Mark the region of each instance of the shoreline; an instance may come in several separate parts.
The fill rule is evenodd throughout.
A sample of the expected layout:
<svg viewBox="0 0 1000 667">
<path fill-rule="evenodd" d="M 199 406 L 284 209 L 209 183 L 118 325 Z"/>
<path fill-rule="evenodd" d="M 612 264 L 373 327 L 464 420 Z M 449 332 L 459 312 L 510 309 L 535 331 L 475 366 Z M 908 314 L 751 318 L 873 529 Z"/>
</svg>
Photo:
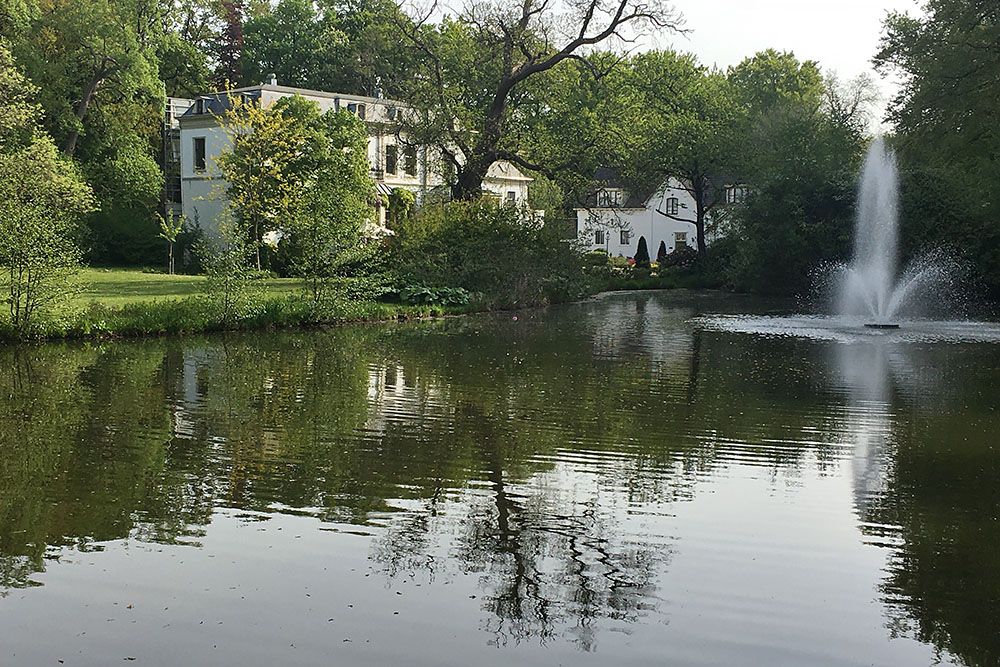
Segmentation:
<svg viewBox="0 0 1000 667">
<path fill-rule="evenodd" d="M 174 300 L 141 301 L 122 306 L 110 307 L 95 303 L 65 319 L 46 322 L 35 335 L 19 339 L 10 328 L 0 331 L 0 345 L 11 346 L 78 341 L 107 341 L 259 331 L 307 330 L 354 324 L 370 324 L 394 322 L 424 321 L 484 313 L 514 311 L 543 307 L 550 304 L 497 307 L 473 304 L 458 306 L 436 305 L 420 305 L 371 301 L 344 302 L 331 308 L 329 314 L 315 319 L 302 299 L 291 295 L 264 299 L 257 313 L 227 322 L 215 313 L 204 299 L 196 297 Z"/>
</svg>

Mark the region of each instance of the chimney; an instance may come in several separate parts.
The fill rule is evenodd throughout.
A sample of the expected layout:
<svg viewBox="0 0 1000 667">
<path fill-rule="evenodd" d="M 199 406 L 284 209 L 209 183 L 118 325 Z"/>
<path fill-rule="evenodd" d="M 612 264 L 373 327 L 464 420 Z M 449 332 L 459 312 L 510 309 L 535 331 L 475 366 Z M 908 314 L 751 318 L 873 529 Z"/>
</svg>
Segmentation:
<svg viewBox="0 0 1000 667">
<path fill-rule="evenodd" d="M 268 76 L 268 84 L 272 86 L 277 86 L 277 78 L 275 73 L 270 73 Z"/>
</svg>

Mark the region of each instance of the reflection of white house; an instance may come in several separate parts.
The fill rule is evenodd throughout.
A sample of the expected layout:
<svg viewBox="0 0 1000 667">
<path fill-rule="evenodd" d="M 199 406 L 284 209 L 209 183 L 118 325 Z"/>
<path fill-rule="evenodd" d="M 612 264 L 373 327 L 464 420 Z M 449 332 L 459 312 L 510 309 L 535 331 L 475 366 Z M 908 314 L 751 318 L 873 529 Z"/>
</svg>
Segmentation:
<svg viewBox="0 0 1000 667">
<path fill-rule="evenodd" d="M 679 179 L 672 177 L 651 192 L 638 192 L 627 189 L 612 170 L 600 170 L 595 178 L 600 185 L 591 193 L 585 206 L 576 208 L 577 218 L 577 236 L 584 248 L 604 250 L 613 256 L 633 257 L 637 250 L 640 238 L 645 238 L 649 255 L 655 260 L 661 241 L 668 254 L 685 245 L 697 249 L 696 227 L 692 222 L 695 218 L 695 198 Z M 706 240 L 709 244 L 721 236 L 718 224 L 720 209 L 715 209 L 706 222 Z M 746 193 L 746 187 L 737 185 L 725 187 L 726 205 L 742 201 Z"/>
<path fill-rule="evenodd" d="M 198 223 L 206 230 L 214 229 L 220 215 L 226 206 L 225 182 L 216 165 L 216 159 L 228 147 L 229 141 L 223 123 L 223 117 L 237 95 L 246 101 L 268 106 L 284 97 L 299 95 L 319 105 L 321 111 L 345 110 L 365 121 L 368 128 L 368 156 L 379 197 L 376 207 L 379 222 L 384 224 L 386 196 L 396 187 L 413 191 L 420 200 L 428 191 L 444 186 L 443 165 L 439 152 L 432 148 L 409 144 L 397 131 L 397 120 L 407 107 L 398 101 L 279 86 L 273 76 L 269 83 L 204 95 L 189 102 L 190 106 L 177 119 L 176 139 L 180 163 L 180 197 L 182 210 L 189 221 Z M 506 202 L 526 204 L 530 179 L 510 163 L 498 162 L 491 166 L 483 185 L 487 192 Z"/>
</svg>

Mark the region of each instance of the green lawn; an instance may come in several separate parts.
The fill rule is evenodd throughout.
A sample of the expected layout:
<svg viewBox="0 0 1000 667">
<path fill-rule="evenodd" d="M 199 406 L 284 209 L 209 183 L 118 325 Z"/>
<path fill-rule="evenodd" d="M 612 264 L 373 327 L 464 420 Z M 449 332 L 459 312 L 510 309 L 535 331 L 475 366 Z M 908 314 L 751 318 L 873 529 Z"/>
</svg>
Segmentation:
<svg viewBox="0 0 1000 667">
<path fill-rule="evenodd" d="M 81 271 L 77 280 L 83 291 L 74 298 L 77 305 L 85 305 L 94 302 L 113 307 L 132 303 L 182 299 L 202 292 L 205 278 L 201 276 L 179 275 L 171 275 L 132 269 L 106 269 L 88 268 Z M 294 279 L 270 279 L 266 281 L 269 293 L 277 295 L 290 293 L 297 289 L 300 283 Z"/>
</svg>

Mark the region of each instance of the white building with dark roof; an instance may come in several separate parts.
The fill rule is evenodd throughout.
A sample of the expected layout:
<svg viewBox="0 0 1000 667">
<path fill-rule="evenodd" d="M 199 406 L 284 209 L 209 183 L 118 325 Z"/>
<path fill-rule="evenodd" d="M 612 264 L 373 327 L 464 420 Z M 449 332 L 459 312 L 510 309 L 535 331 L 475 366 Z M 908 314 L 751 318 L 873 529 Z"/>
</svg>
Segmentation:
<svg viewBox="0 0 1000 667">
<path fill-rule="evenodd" d="M 402 188 L 415 192 L 419 202 L 428 192 L 446 187 L 440 154 L 434 147 L 409 145 L 399 133 L 397 118 L 407 107 L 404 103 L 392 100 L 280 86 L 273 77 L 269 83 L 208 94 L 194 99 L 188 109 L 176 119 L 180 163 L 179 170 L 181 209 L 188 220 L 210 233 L 217 229 L 218 222 L 228 204 L 225 181 L 216 162 L 219 155 L 229 148 L 230 142 L 224 124 L 225 115 L 236 95 L 266 107 L 285 97 L 297 95 L 316 103 L 322 112 L 343 109 L 358 116 L 368 126 L 368 157 L 379 198 L 375 205 L 375 221 L 384 226 L 386 197 L 394 188 Z M 484 191 L 503 201 L 519 205 L 527 203 L 529 185 L 532 179 L 507 162 L 496 162 L 491 168 L 483 184 Z"/>
<path fill-rule="evenodd" d="M 582 206 L 576 208 L 577 220 L 577 237 L 583 248 L 591 250 L 605 250 L 610 256 L 634 257 L 641 239 L 645 239 L 650 257 L 655 260 L 661 243 L 668 254 L 684 246 L 697 250 L 697 236 L 694 221 L 696 208 L 694 196 L 679 178 L 671 177 L 657 187 L 641 192 L 625 185 L 614 170 L 601 168 L 595 176 L 596 185 Z M 721 217 L 723 206 L 713 210 L 706 222 L 706 240 L 709 244 L 721 236 L 718 222 Z M 747 188 L 741 186 L 727 186 L 723 189 L 727 204 L 741 201 Z"/>
</svg>

